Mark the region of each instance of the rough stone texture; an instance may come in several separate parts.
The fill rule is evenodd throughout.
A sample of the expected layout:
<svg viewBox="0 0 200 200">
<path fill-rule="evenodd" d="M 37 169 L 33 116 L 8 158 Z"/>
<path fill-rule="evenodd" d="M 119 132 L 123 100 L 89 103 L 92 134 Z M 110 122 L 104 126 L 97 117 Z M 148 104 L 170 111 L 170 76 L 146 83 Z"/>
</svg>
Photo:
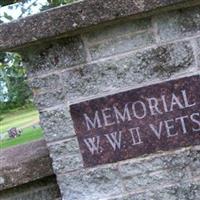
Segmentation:
<svg viewBox="0 0 200 200">
<path fill-rule="evenodd" d="M 169 186 L 165 188 L 159 189 L 152 191 L 145 192 L 127 196 L 123 197 L 116 198 L 110 199 L 108 200 L 166 200 L 198 200 L 200 197 L 200 186 L 199 181 L 195 181 L 192 183 L 184 183 L 172 186 Z"/>
<path fill-rule="evenodd" d="M 6 24 L 2 24 L 0 27 L 0 50 L 11 49 L 32 43 L 40 40 L 58 36 L 71 33 L 73 31 L 81 30 L 83 28 L 87 28 L 94 25 L 99 24 L 117 19 L 120 19 L 129 16 L 134 16 L 145 12 L 154 10 L 160 8 L 173 5 L 178 4 L 183 6 L 188 1 L 184 0 L 154 0 L 149 3 L 149 0 L 138 0 L 134 1 L 130 0 L 111 0 L 107 1 L 101 0 L 85 0 L 77 3 L 55 9 L 48 10 L 48 11 Z M 191 4 L 197 2 L 193 0 L 190 0 Z"/>
<path fill-rule="evenodd" d="M 109 198 L 106 200 L 145 200 L 149 199 L 154 200 L 166 199 L 175 200 L 189 200 L 198 200 L 200 195 L 200 178 L 197 174 L 200 164 L 199 160 L 200 152 L 200 146 L 178 150 L 174 152 L 162 153 L 148 157 L 146 156 L 133 160 L 129 160 L 125 162 L 121 162 L 119 165 L 119 170 L 122 177 L 125 183 L 126 187 L 130 192 L 125 195 L 121 195 L 115 198 Z M 192 168 L 192 163 L 195 163 L 195 168 Z M 196 174 L 192 174 L 193 170 Z"/>
<path fill-rule="evenodd" d="M 76 137 L 71 137 L 73 138 L 70 138 L 66 140 L 59 143 L 56 143 L 56 145 L 53 143 L 47 144 L 49 149 L 50 149 L 51 152 L 49 153 L 57 154 L 57 156 L 60 154 L 66 154 L 67 156 L 79 153 L 80 152 L 78 142 Z"/>
<path fill-rule="evenodd" d="M 65 139 L 67 138 L 75 135 L 73 127 L 71 118 L 69 112 L 67 108 L 55 108 L 57 109 L 46 111 L 44 111 L 40 113 L 40 123 L 45 133 L 45 138 L 47 142 L 49 142 L 57 140 Z"/>
<path fill-rule="evenodd" d="M 45 74 L 57 69 L 69 68 L 69 67 L 85 63 L 86 59 L 86 53 L 81 39 L 77 36 L 78 37 L 73 37 L 62 39 L 61 39 L 51 42 L 46 43 L 40 46 L 37 46 L 27 51 L 22 50 L 22 54 L 24 54 L 24 64 L 27 66 L 29 77 L 33 78 L 35 76 L 40 76 L 41 74 Z"/>
<path fill-rule="evenodd" d="M 197 39 L 196 37 L 195 44 L 196 42 L 196 46 L 197 60 L 197 64 L 199 68 L 200 66 L 200 37 L 198 37 Z"/>
<path fill-rule="evenodd" d="M 148 189 L 152 190 L 155 188 L 159 188 L 160 184 L 164 186 L 167 185 L 175 185 L 178 181 L 180 184 L 199 176 L 199 170 L 197 170 L 200 165 L 199 157 L 200 155 L 199 147 L 197 146 L 196 148 L 177 151 L 176 153 L 172 153 L 164 155 L 156 156 L 152 158 L 141 159 L 135 160 L 119 165 L 119 170 L 125 183 L 126 188 L 129 192 L 138 191 L 142 189 Z"/>
<path fill-rule="evenodd" d="M 130 21 L 116 25 L 104 27 L 105 28 L 95 30 L 94 32 L 90 32 L 85 36 L 87 40 L 87 43 L 89 47 L 89 51 L 93 60 L 108 56 L 115 55 L 113 54 L 121 53 L 140 48 L 147 46 L 155 42 L 154 36 L 152 32 L 153 31 L 148 30 L 151 26 L 151 20 L 149 19 L 143 19 L 136 21 L 132 22 Z"/>
<path fill-rule="evenodd" d="M 98 42 L 103 41 L 108 39 L 112 39 L 114 37 L 120 36 L 132 33 L 136 33 L 142 31 L 144 31 L 151 28 L 151 18 L 143 18 L 145 19 L 133 20 L 129 20 L 118 23 L 116 22 L 111 24 L 104 27 L 98 27 L 95 29 L 83 35 L 87 38 L 88 43 L 92 45 Z"/>
<path fill-rule="evenodd" d="M 0 192 L 0 199 L 3 200 L 56 200 L 59 196 L 60 198 L 60 194 L 56 181 L 56 179 L 53 175 L 52 177 L 48 177 L 40 180 L 29 183 L 13 188 Z"/>
<path fill-rule="evenodd" d="M 108 167 L 110 168 L 102 168 L 86 170 L 79 170 L 79 171 L 63 175 L 59 175 L 57 176 L 59 184 L 63 194 L 62 193 L 63 200 L 93 200 L 102 199 L 107 197 L 111 197 L 114 195 L 120 195 L 123 191 L 124 193 L 122 184 L 120 180 L 119 174 L 117 169 L 112 167 Z"/>
<path fill-rule="evenodd" d="M 76 138 L 72 138 L 57 144 L 49 144 L 50 156 L 52 157 L 53 163 L 53 167 L 56 174 L 62 173 L 66 173 L 70 171 L 76 170 L 82 168 L 83 168 L 83 163 L 82 158 L 80 153 L 79 148 L 78 142 Z"/>
<path fill-rule="evenodd" d="M 89 48 L 92 58 L 92 60 L 94 60 L 105 57 L 117 54 L 118 53 L 129 52 L 127 51 L 133 50 L 139 48 L 141 48 L 154 43 L 154 38 L 152 33 L 150 32 L 144 32 L 142 33 L 141 33 L 130 35 L 123 36 L 119 38 L 114 38 L 110 40 L 102 42 L 98 44 L 96 44 L 90 47 Z"/>
<path fill-rule="evenodd" d="M 157 188 L 159 188 L 160 185 L 170 184 L 174 184 L 178 182 L 185 181 L 189 178 L 188 172 L 186 169 L 182 168 L 177 168 L 175 169 L 169 169 L 146 174 L 145 173 L 137 176 L 135 177 L 131 177 L 130 179 L 126 177 L 125 184 L 125 186 L 128 192 L 130 192 L 142 189 L 148 188 L 149 186 Z"/>
<path fill-rule="evenodd" d="M 39 92 L 49 90 L 54 90 L 62 88 L 62 84 L 60 80 L 60 76 L 57 74 L 51 74 L 51 75 L 43 77 L 40 78 L 36 77 L 30 80 L 29 81 L 29 85 L 34 91 L 35 92 Z"/>
<path fill-rule="evenodd" d="M 181 71 L 194 67 L 194 59 L 192 47 L 188 41 L 182 42 L 174 43 L 143 50 L 118 57 L 101 62 L 85 66 L 81 68 L 68 70 L 64 73 L 62 73 L 63 82 L 68 100 L 72 101 L 82 97 L 88 97 L 88 95 L 95 95 L 101 92 L 113 91 L 114 89 L 121 88 L 144 82 L 148 80 L 165 79 Z"/>
<path fill-rule="evenodd" d="M 53 164 L 54 172 L 58 175 L 62 173 L 69 173 L 69 172 L 83 168 L 83 163 L 82 159 L 81 154 L 76 154 L 67 156 L 64 154 L 60 154 L 56 157 L 52 153 L 52 159 L 54 159 Z"/>
<path fill-rule="evenodd" d="M 198 164 L 196 165 L 200 164 L 197 158 L 199 157 L 199 146 L 197 149 L 191 150 L 190 148 L 181 150 L 176 150 L 178 151 L 165 154 L 157 154 L 154 156 L 149 157 L 149 158 L 145 156 L 142 158 L 135 159 L 131 161 L 130 160 L 123 162 L 122 163 L 119 167 L 119 169 L 121 173 L 125 177 L 133 177 L 140 174 L 153 172 L 155 171 L 159 171 L 163 169 L 173 168 L 187 166 L 191 163 L 191 164 L 194 162 Z"/>
<path fill-rule="evenodd" d="M 161 40 L 165 41 L 175 39 L 179 39 L 183 37 L 190 36 L 199 33 L 200 29 L 200 14 L 199 16 L 200 11 L 200 7 L 194 7 L 192 8 L 175 11 L 169 13 L 165 13 L 161 15 L 157 15 L 155 19 L 156 19 L 158 31 L 158 34 Z"/>
<path fill-rule="evenodd" d="M 34 97 L 34 101 L 37 106 L 37 108 L 41 111 L 47 108 L 48 108 L 63 104 L 65 101 L 65 94 L 62 88 L 61 89 L 53 90 L 46 92 L 39 93 L 35 93 L 33 99 Z"/>
<path fill-rule="evenodd" d="M 1 172 L 0 176 L 1 180 L 0 186 L 0 190 L 6 189 L 9 188 L 32 181 L 45 177 L 52 175 L 53 175 L 53 171 L 51 165 L 51 160 L 48 155 L 48 151 L 46 147 L 45 143 L 42 139 L 42 141 L 38 141 L 23 145 L 18 146 L 0 151 L 0 164 L 1 162 L 0 169 Z"/>
<path fill-rule="evenodd" d="M 46 108 L 53 107 L 53 106 L 60 105 L 64 103 L 65 97 L 64 93 L 62 89 L 57 89 L 57 90 L 46 92 L 38 94 L 34 94 L 34 101 L 36 104 L 39 110 L 42 110 Z"/>
</svg>

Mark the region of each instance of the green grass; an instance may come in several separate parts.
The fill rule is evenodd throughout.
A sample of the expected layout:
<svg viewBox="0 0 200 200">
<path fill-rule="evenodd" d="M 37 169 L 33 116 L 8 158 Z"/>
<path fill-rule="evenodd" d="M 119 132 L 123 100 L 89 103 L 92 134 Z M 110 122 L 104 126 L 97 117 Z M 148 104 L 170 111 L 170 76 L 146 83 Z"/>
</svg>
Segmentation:
<svg viewBox="0 0 200 200">
<path fill-rule="evenodd" d="M 1 115 L 2 121 L 0 121 L 0 133 L 6 133 L 8 129 L 15 127 L 22 129 L 22 133 L 19 137 L 11 139 L 5 139 L 1 141 L 0 142 L 0 148 L 5 148 L 17 145 L 22 144 L 35 140 L 41 139 L 43 136 L 42 130 L 40 127 L 34 128 L 31 126 L 39 123 L 39 115 L 35 108 L 31 107 L 32 108 L 21 109 L 10 111 L 7 113 Z"/>
<path fill-rule="evenodd" d="M 26 143 L 32 141 L 40 139 L 43 137 L 42 129 L 40 128 L 32 129 L 34 128 L 25 128 L 22 133 L 22 135 L 16 138 L 11 139 L 7 139 L 0 142 L 0 148 L 7 148 L 9 147 L 18 145 Z"/>
<path fill-rule="evenodd" d="M 10 128 L 14 127 L 21 128 L 27 127 L 32 125 L 37 121 L 38 123 L 39 119 L 39 116 L 37 111 L 33 108 L 30 108 L 28 109 L 19 110 L 15 111 L 11 111 L 8 113 L 2 115 L 3 119 L 4 120 L 0 121 L 0 132 L 4 133 L 5 132 Z"/>
</svg>

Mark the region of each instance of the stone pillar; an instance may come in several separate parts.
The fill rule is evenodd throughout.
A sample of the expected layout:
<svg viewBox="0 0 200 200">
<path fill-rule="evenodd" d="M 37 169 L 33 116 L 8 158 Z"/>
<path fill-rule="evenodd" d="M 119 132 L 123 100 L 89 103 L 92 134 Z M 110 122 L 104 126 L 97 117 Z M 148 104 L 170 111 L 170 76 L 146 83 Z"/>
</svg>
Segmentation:
<svg viewBox="0 0 200 200">
<path fill-rule="evenodd" d="M 144 155 L 140 157 L 121 160 L 88 167 L 84 162 L 75 131 L 69 108 L 71 104 L 119 92 L 128 88 L 134 89 L 144 85 L 150 85 L 156 82 L 164 82 L 171 79 L 175 80 L 186 76 L 199 75 L 200 23 L 200 1 L 168 0 L 158 0 L 150 2 L 146 0 L 126 0 L 112 0 L 108 1 L 102 0 L 86 0 L 51 10 L 6 24 L 0 25 L 0 51 L 7 50 L 19 52 L 23 57 L 24 63 L 27 67 L 29 84 L 34 93 L 34 100 L 40 112 L 40 122 L 45 134 L 45 138 L 53 163 L 53 167 L 62 195 L 62 200 L 97 200 L 168 199 L 200 199 L 200 163 L 199 158 L 200 154 L 199 137 L 195 145 L 188 145 L 162 151 L 155 151 L 151 154 Z"/>
</svg>

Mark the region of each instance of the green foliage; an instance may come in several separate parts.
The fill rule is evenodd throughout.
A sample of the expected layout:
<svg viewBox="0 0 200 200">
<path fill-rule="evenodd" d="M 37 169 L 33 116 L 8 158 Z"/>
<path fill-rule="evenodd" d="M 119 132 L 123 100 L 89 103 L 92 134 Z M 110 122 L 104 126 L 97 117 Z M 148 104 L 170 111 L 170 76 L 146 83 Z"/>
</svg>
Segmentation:
<svg viewBox="0 0 200 200">
<path fill-rule="evenodd" d="M 11 21 L 12 20 L 13 20 L 12 16 L 11 16 L 4 12 L 4 18 L 5 18 Z"/>
<path fill-rule="evenodd" d="M 19 0 L 2 0 L 0 3 L 1 6 L 4 6 L 12 4 L 13 4 L 21 1 Z"/>
<path fill-rule="evenodd" d="M 1 100 L 0 107 L 1 111 L 2 110 L 14 108 L 23 106 L 24 105 L 30 101 L 31 93 L 29 88 L 28 87 L 26 79 L 26 71 L 22 64 L 20 55 L 16 53 L 0 53 L 0 87 L 2 87 L 0 93 L 0 102 Z M 5 90 L 6 87 L 6 92 Z"/>
<path fill-rule="evenodd" d="M 4 119 L 3 116 L 0 115 L 0 122 Z"/>
<path fill-rule="evenodd" d="M 28 87 L 26 80 L 26 73 L 25 69 L 22 65 L 21 58 L 19 54 L 13 53 L 4 53 L 0 52 L 0 111 L 1 113 L 17 107 L 21 107 L 30 102 L 31 94 L 30 90 Z M 8 9 L 15 11 L 15 9 L 19 7 L 21 11 L 19 18 L 26 14 L 26 15 L 30 13 L 32 8 L 35 4 L 36 0 L 32 1 L 33 0 L 6 0 L 4 1 L 0 1 L 0 7 L 3 6 L 9 5 Z M 4 23 L 2 22 L 6 20 L 9 21 L 13 20 L 13 17 L 9 14 L 5 12 L 0 14 L 0 23 Z M 24 10 L 23 3 L 31 2 L 31 4 L 25 9 Z M 21 3 L 19 4 L 11 5 L 9 4 L 14 4 L 12 3 Z"/>
<path fill-rule="evenodd" d="M 49 4 L 52 6 L 57 6 L 66 4 L 74 2 L 76 0 L 48 0 Z"/>
</svg>

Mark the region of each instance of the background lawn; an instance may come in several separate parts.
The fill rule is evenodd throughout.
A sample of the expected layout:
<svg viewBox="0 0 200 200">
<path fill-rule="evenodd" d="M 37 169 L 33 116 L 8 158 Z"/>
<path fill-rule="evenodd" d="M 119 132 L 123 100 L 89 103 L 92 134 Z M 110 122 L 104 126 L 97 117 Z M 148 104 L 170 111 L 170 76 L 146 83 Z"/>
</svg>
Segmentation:
<svg viewBox="0 0 200 200">
<path fill-rule="evenodd" d="M 39 115 L 37 110 L 33 107 L 30 108 L 22 109 L 20 109 L 11 111 L 7 113 L 1 115 L 2 120 L 0 122 L 0 129 L 1 139 L 3 135 L 4 136 L 2 140 L 0 140 L 0 148 L 4 148 L 29 142 L 30 141 L 41 139 L 43 136 L 42 130 L 38 124 L 39 124 Z M 10 128 L 14 128 L 12 127 L 20 128 L 22 131 L 21 136 L 14 138 L 8 138 L 8 136 L 7 132 Z"/>
</svg>

